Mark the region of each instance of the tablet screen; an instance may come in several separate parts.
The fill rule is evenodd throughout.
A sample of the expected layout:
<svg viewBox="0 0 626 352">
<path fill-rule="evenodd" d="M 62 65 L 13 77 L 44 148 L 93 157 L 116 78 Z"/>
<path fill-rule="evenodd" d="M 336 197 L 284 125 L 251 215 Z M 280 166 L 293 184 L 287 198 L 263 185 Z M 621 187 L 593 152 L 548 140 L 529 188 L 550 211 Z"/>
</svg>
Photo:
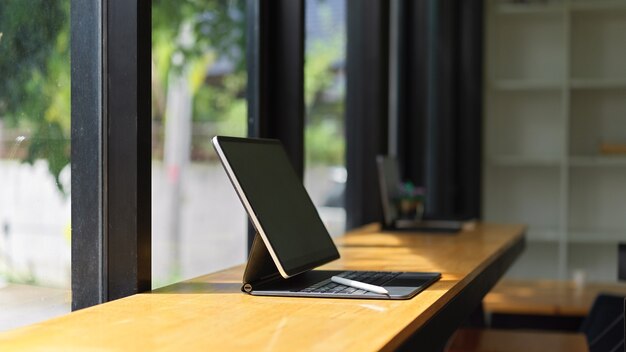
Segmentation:
<svg viewBox="0 0 626 352">
<path fill-rule="evenodd" d="M 257 230 L 261 234 L 270 250 L 278 261 L 277 265 L 283 276 L 292 276 L 338 258 L 339 254 L 331 238 L 321 220 L 313 203 L 291 164 L 280 141 L 225 137 L 215 137 L 213 143 L 230 178 L 241 200 Z"/>
<path fill-rule="evenodd" d="M 394 222 L 398 219 L 398 212 L 394 200 L 397 196 L 397 190 L 400 185 L 399 168 L 397 160 L 394 157 L 378 155 L 377 159 L 379 183 L 383 208 L 385 224 L 388 226 L 393 226 Z"/>
</svg>

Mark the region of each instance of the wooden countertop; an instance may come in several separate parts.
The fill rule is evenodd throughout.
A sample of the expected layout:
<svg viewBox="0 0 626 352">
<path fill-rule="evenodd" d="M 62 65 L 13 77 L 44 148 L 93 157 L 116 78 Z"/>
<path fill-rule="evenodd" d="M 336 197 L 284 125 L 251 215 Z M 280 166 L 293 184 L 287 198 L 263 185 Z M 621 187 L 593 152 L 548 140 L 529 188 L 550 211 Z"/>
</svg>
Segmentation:
<svg viewBox="0 0 626 352">
<path fill-rule="evenodd" d="M 343 258 L 322 267 L 326 269 L 343 270 L 441 271 L 443 278 L 411 300 L 396 301 L 316 298 L 255 297 L 241 293 L 240 288 L 244 265 L 190 280 L 148 293 L 135 295 L 72 313 L 65 316 L 0 334 L 0 345 L 5 350 L 43 349 L 68 350 L 233 350 L 355 350 L 362 351 L 395 349 L 421 333 L 434 337 L 447 337 L 461 321 L 459 313 L 479 302 L 523 248 L 525 226 L 479 224 L 457 235 L 394 233 L 381 233 L 374 224 L 335 239 Z"/>
<path fill-rule="evenodd" d="M 486 312 L 504 314 L 516 314 L 562 316 L 577 316 L 582 317 L 586 316 L 598 294 L 606 293 L 626 296 L 626 283 L 588 283 L 579 286 L 570 281 L 534 280 L 510 280 L 506 279 L 497 284 L 493 290 L 484 299 L 484 307 Z"/>
</svg>

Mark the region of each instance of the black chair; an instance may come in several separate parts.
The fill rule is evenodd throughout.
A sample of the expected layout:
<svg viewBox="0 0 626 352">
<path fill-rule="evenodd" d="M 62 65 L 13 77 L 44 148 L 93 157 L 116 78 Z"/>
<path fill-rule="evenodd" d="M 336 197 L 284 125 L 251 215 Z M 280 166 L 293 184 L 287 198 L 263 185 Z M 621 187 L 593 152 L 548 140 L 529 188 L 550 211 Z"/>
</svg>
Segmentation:
<svg viewBox="0 0 626 352">
<path fill-rule="evenodd" d="M 591 352 L 600 351 L 604 352 L 625 351 L 626 321 L 625 317 L 626 309 L 626 297 L 607 294 L 601 294 L 597 296 L 588 315 L 583 322 L 581 326 L 580 331 L 586 335 L 589 346 Z M 618 243 L 618 280 L 622 281 L 626 279 L 626 244 Z"/>
<path fill-rule="evenodd" d="M 584 334 L 587 341 L 588 347 L 590 352 L 611 352 L 626 351 L 625 347 L 626 325 L 626 297 L 607 294 L 601 294 L 596 297 L 587 317 L 583 321 L 579 328 L 579 332 Z M 451 340 L 449 344 L 450 348 L 449 351 L 474 351 L 473 346 L 481 329 L 461 329 Z M 622 281 L 626 280 L 626 244 L 620 243 L 618 247 L 618 279 Z M 467 327 L 484 327 L 484 321 L 474 319 L 466 323 Z M 482 305 L 474 315 L 482 315 Z M 492 332 L 491 337 L 497 336 L 497 329 L 496 332 Z M 537 338 L 541 337 L 540 333 Z"/>
<path fill-rule="evenodd" d="M 626 322 L 625 316 L 626 308 L 626 299 L 625 297 L 608 294 L 600 294 L 596 298 L 588 315 L 583 322 L 579 331 L 586 335 L 589 346 L 590 352 L 602 352 L 625 351 Z M 622 281 L 626 280 L 626 244 L 618 243 L 618 280 Z"/>
<path fill-rule="evenodd" d="M 600 294 L 595 300 L 589 313 L 581 325 L 580 331 L 586 335 L 589 346 L 590 352 L 605 352 L 624 351 L 624 325 L 625 297 L 605 294 Z"/>
</svg>

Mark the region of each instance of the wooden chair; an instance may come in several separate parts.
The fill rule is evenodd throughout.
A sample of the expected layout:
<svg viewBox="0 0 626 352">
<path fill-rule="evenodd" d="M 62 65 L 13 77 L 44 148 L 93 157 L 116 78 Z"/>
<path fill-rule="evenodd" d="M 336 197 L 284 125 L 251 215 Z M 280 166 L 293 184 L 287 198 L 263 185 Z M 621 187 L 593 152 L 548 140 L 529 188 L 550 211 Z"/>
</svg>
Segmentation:
<svg viewBox="0 0 626 352">
<path fill-rule="evenodd" d="M 448 352 L 541 352 L 546 351 L 561 352 L 585 352 L 589 350 L 584 333 L 564 333 L 510 330 L 480 329 L 462 329 L 457 331 L 447 349 Z"/>
</svg>

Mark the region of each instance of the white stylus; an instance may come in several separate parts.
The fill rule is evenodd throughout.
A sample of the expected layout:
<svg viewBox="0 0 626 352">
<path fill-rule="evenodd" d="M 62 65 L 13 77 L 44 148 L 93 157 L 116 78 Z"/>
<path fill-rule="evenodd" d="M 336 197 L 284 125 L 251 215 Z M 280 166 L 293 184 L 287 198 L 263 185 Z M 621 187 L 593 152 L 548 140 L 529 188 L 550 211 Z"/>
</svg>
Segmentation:
<svg viewBox="0 0 626 352">
<path fill-rule="evenodd" d="M 337 276 L 332 276 L 330 281 L 340 284 L 351 287 L 368 291 L 380 294 L 389 295 L 388 291 L 385 288 L 378 286 L 352 280 Z"/>
</svg>

